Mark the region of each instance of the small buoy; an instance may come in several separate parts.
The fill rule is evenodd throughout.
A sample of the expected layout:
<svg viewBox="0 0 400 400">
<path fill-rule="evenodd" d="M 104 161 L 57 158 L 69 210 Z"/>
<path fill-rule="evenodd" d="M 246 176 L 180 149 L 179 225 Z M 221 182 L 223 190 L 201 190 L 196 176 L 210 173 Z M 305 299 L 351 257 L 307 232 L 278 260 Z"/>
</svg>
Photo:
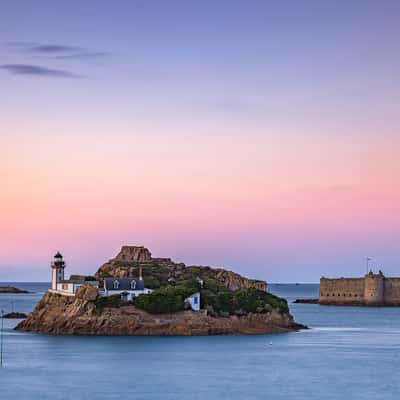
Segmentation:
<svg viewBox="0 0 400 400">
<path fill-rule="evenodd" d="M 271 342 L 268 344 L 272 345 L 272 342 Z"/>
</svg>

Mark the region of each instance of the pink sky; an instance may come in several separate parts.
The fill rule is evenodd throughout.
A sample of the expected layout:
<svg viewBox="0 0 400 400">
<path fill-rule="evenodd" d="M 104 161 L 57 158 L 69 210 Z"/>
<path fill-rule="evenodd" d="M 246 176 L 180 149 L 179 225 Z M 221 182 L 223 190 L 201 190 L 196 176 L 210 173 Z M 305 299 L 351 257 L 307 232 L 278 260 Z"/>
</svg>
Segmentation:
<svg viewBox="0 0 400 400">
<path fill-rule="evenodd" d="M 278 135 L 263 134 L 255 130 L 245 136 L 204 134 L 199 135 L 176 131 L 159 133 L 159 127 L 138 127 L 135 135 L 129 136 L 127 131 L 119 130 L 114 136 L 100 130 L 86 132 L 85 121 L 63 126 L 53 135 L 54 126 L 47 121 L 30 128 L 14 121 L 14 135 L 2 136 L 0 177 L 3 182 L 0 241 L 1 276 L 14 276 L 9 270 L 15 271 L 15 280 L 24 279 L 25 269 L 32 268 L 32 275 L 45 280 L 48 274 L 47 265 L 53 252 L 59 248 L 70 261 L 70 272 L 94 272 L 100 264 L 113 256 L 122 244 L 146 244 L 157 256 L 170 256 L 180 261 L 224 266 L 265 279 L 296 281 L 316 281 L 322 273 L 333 273 L 332 269 L 353 274 L 362 269 L 365 254 L 378 255 L 394 273 L 396 265 L 391 259 L 395 253 L 394 239 L 399 232 L 400 220 L 400 188 L 395 183 L 400 167 L 397 151 L 400 139 L 392 135 L 367 135 L 350 138 L 346 135 L 317 135 L 287 128 Z M 31 136 L 31 131 L 39 127 L 41 132 Z M 205 132 L 211 128 L 197 126 Z M 71 130 L 71 135 L 61 133 Z"/>
</svg>

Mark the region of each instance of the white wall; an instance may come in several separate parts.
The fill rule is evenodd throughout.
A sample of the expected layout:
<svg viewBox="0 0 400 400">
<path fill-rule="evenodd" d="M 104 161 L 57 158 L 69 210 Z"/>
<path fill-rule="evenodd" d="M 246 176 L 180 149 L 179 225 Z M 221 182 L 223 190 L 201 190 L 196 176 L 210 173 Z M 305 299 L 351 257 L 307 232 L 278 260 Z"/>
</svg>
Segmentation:
<svg viewBox="0 0 400 400">
<path fill-rule="evenodd" d="M 193 311 L 200 311 L 200 293 L 196 293 L 191 296 L 185 299 L 186 302 L 189 303 Z"/>
<path fill-rule="evenodd" d="M 153 291 L 150 289 L 145 288 L 144 290 L 105 290 L 103 296 L 106 297 L 114 295 L 120 295 L 123 293 L 128 293 L 128 298 L 131 299 L 134 297 L 136 297 L 142 294 L 149 294 Z"/>
<path fill-rule="evenodd" d="M 57 283 L 57 291 L 70 293 L 73 294 L 74 294 L 76 290 L 75 285 L 74 283 Z"/>
</svg>

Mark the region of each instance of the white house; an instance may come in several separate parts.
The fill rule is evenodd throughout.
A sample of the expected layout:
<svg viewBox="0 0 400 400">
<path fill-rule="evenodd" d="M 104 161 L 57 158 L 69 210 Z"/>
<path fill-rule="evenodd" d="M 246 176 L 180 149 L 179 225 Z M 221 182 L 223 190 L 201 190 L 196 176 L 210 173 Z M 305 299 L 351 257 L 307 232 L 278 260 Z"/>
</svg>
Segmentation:
<svg viewBox="0 0 400 400">
<path fill-rule="evenodd" d="M 187 298 L 185 300 L 186 303 L 190 304 L 191 307 L 193 311 L 200 311 L 200 294 L 198 291 Z"/>
<path fill-rule="evenodd" d="M 73 280 L 64 280 L 64 272 L 66 265 L 60 252 L 57 252 L 51 265 L 52 273 L 51 292 L 69 296 L 74 296 L 78 288 L 84 284 L 89 284 L 95 286 L 97 289 L 99 286 L 99 281 Z"/>
<path fill-rule="evenodd" d="M 143 279 L 140 275 L 139 279 L 135 278 L 105 278 L 103 282 L 103 287 L 101 291 L 102 296 L 120 295 L 123 300 L 129 301 L 138 296 L 142 294 L 148 294 L 152 292 L 152 289 L 145 288 Z"/>
<path fill-rule="evenodd" d="M 60 294 L 72 295 L 74 296 L 78 288 L 83 285 L 87 285 L 88 284 L 98 288 L 100 282 L 96 281 L 76 280 L 63 280 L 57 284 L 57 288 L 56 292 Z"/>
</svg>

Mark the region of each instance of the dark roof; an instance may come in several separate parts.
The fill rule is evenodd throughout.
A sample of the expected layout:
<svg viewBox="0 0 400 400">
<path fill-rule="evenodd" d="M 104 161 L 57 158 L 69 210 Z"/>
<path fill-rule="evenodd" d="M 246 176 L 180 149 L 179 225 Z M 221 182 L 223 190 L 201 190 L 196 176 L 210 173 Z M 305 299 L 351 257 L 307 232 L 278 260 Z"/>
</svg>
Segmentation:
<svg viewBox="0 0 400 400">
<path fill-rule="evenodd" d="M 143 290 L 144 288 L 144 282 L 142 278 L 142 280 L 134 278 L 105 278 L 104 281 L 104 288 L 108 290 Z M 118 281 L 119 284 L 117 289 L 114 288 L 114 281 Z M 135 283 L 132 289 L 132 282 L 136 282 Z"/>
<path fill-rule="evenodd" d="M 57 252 L 54 257 L 55 258 L 62 258 L 63 257 L 60 252 Z"/>
<path fill-rule="evenodd" d="M 80 284 L 87 283 L 83 280 L 74 280 L 68 279 L 70 280 L 61 280 L 57 282 L 60 283 L 71 283 Z"/>
<path fill-rule="evenodd" d="M 143 290 L 144 288 L 144 281 L 142 280 L 137 279 L 133 278 L 105 278 L 104 281 L 104 288 L 107 290 L 116 290 L 121 291 L 130 290 Z M 118 281 L 119 285 L 118 284 L 118 289 L 114 288 L 114 281 Z M 135 282 L 134 287 L 132 287 L 132 282 Z"/>
</svg>

